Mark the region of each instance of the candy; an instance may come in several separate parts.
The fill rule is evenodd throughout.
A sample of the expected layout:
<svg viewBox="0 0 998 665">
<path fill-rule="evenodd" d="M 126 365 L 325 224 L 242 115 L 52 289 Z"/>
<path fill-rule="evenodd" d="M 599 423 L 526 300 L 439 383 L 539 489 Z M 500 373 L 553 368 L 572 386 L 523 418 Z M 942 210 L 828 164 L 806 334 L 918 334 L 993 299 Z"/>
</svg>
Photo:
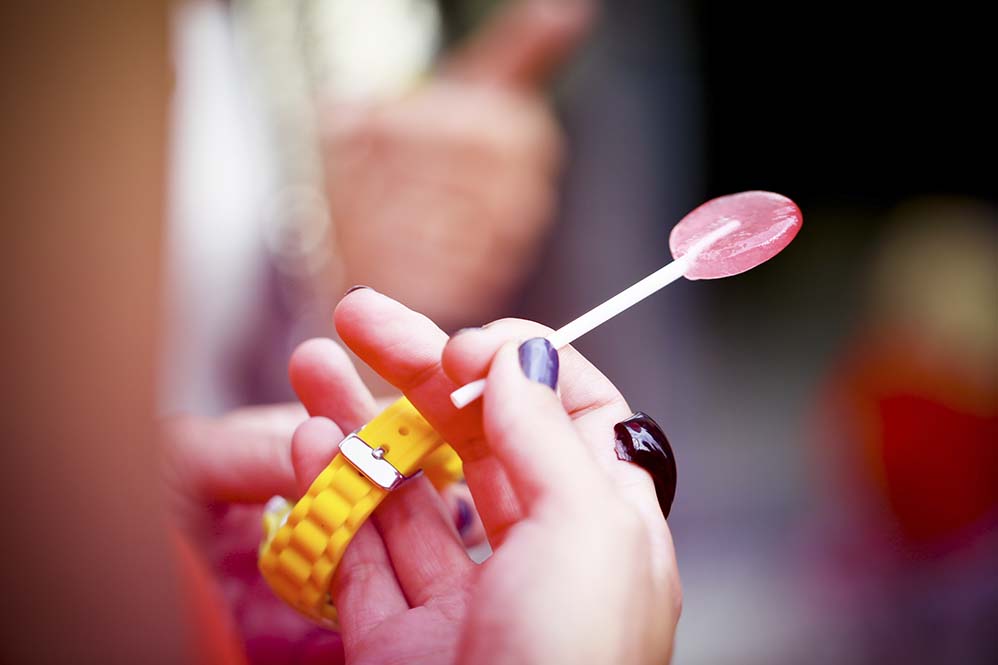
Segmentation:
<svg viewBox="0 0 998 665">
<path fill-rule="evenodd" d="M 750 191 L 714 199 L 700 206 L 683 218 L 674 228 L 670 237 L 670 247 L 676 259 L 549 335 L 547 339 L 554 348 L 561 348 L 667 285 L 685 276 L 689 279 L 711 279 L 729 276 L 744 272 L 770 259 L 788 245 L 797 233 L 802 223 L 800 210 L 790 199 L 770 192 Z M 451 392 L 451 402 L 460 410 L 483 395 L 486 380 L 478 379 Z"/>
<path fill-rule="evenodd" d="M 698 239 L 733 220 L 740 222 L 737 228 L 702 251 L 685 273 L 687 279 L 714 279 L 738 274 L 753 268 L 775 256 L 791 242 L 801 227 L 802 217 L 799 208 L 790 199 L 775 193 L 760 191 L 750 191 L 716 198 L 703 204 L 685 216 L 673 229 L 670 236 L 670 248 L 675 259 L 681 258 Z"/>
</svg>

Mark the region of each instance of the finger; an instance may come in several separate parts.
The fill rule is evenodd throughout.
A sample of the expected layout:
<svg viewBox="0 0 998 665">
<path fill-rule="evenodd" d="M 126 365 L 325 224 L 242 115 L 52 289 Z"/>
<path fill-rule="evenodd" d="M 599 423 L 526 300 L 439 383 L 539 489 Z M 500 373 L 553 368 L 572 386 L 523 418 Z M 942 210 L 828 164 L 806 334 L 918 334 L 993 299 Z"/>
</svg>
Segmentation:
<svg viewBox="0 0 998 665">
<path fill-rule="evenodd" d="M 425 418 L 461 456 L 468 485 L 476 499 L 480 515 L 490 541 L 496 546 L 509 526 L 522 519 L 522 512 L 501 466 L 484 444 L 481 426 L 481 408 L 479 404 L 459 412 L 450 402 L 449 394 L 456 386 L 444 374 L 439 365 L 440 356 L 448 336 L 426 317 L 371 289 L 361 289 L 343 298 L 335 311 L 336 326 L 341 339 L 366 363 L 388 381 L 404 392 Z"/>
<path fill-rule="evenodd" d="M 348 654 L 375 628 L 387 619 L 409 609 L 401 587 L 395 577 L 387 549 L 373 522 L 366 522 L 358 531 L 347 548 L 334 575 L 331 587 L 332 598 L 337 609 L 345 649 Z"/>
<path fill-rule="evenodd" d="M 543 498 L 553 499 L 562 505 L 576 508 L 602 498 L 600 487 L 609 483 L 582 442 L 556 393 L 548 386 L 528 379 L 520 365 L 516 341 L 504 345 L 496 355 L 489 373 L 484 400 L 483 420 L 486 437 L 491 448 L 506 470 L 515 491 L 528 512 Z"/>
<path fill-rule="evenodd" d="M 576 428 L 598 462 L 608 473 L 619 494 L 631 503 L 641 516 L 650 534 L 658 562 L 671 559 L 672 546 L 658 502 L 651 476 L 638 466 L 620 461 L 614 451 L 613 425 L 631 415 L 629 406 L 612 382 L 573 347 L 569 346 L 559 350 L 561 369 L 559 387 L 562 401 Z M 549 334 L 552 330 L 533 322 L 517 319 L 502 319 L 483 328 L 467 331 L 452 338 L 443 352 L 442 368 L 459 385 L 484 377 L 498 349 L 510 340 L 520 340 Z"/>
<path fill-rule="evenodd" d="M 392 564 L 380 574 L 370 570 L 364 571 L 364 576 L 375 578 L 365 583 L 389 586 L 389 580 L 403 592 L 413 606 L 424 605 L 436 597 L 450 592 L 464 584 L 473 564 L 468 558 L 449 513 L 440 496 L 425 477 L 418 477 L 406 483 L 387 497 L 374 513 L 374 521 Z M 293 457 L 303 494 L 311 480 L 321 472 L 335 452 L 342 433 L 332 421 L 324 418 L 313 418 L 300 426 L 294 437 Z M 382 560 L 372 544 L 360 545 L 368 551 L 358 564 L 345 556 L 340 565 L 370 565 L 372 560 Z M 346 553 L 356 546 L 352 541 Z"/>
<path fill-rule="evenodd" d="M 524 340 L 535 337 L 545 337 L 551 333 L 552 329 L 531 321 L 511 318 L 496 321 L 483 328 L 470 330 L 454 337 L 445 348 L 442 358 L 442 366 L 445 372 L 455 383 L 462 385 L 485 376 L 495 354 L 502 345 L 511 340 Z M 561 378 L 559 389 L 564 406 L 574 420 L 591 412 L 600 412 L 606 420 L 613 419 L 615 423 L 631 414 L 623 397 L 610 380 L 572 346 L 566 346 L 558 351 L 561 365 Z"/>
<path fill-rule="evenodd" d="M 299 426 L 292 437 L 291 454 L 297 485 L 297 496 L 304 495 L 314 480 L 325 468 L 338 452 L 338 446 L 344 435 L 342 429 L 330 419 L 323 417 L 313 417 Z"/>
<path fill-rule="evenodd" d="M 326 417 L 334 421 L 345 432 L 354 431 L 368 421 L 376 412 L 375 402 L 346 352 L 333 339 L 317 338 L 302 343 L 293 353 L 289 363 L 289 377 L 293 388 L 310 415 Z"/>
<path fill-rule="evenodd" d="M 568 345 L 559 350 L 560 370 L 559 392 L 565 408 L 583 439 L 589 443 L 594 456 L 622 485 L 632 484 L 637 479 L 648 480 L 650 499 L 658 502 L 646 473 L 632 466 L 621 464 L 614 453 L 613 425 L 629 416 L 631 412 L 626 401 L 610 380 L 574 348 Z M 498 349 L 511 340 L 524 340 L 532 337 L 547 336 L 553 330 L 534 322 L 518 319 L 504 319 L 492 323 L 485 327 L 468 331 L 454 337 L 445 348 L 442 358 L 442 368 L 456 383 L 461 385 L 484 377 Z"/>
<path fill-rule="evenodd" d="M 458 533 L 465 547 L 473 547 L 483 543 L 486 537 L 484 528 L 475 503 L 468 487 L 465 483 L 454 483 L 446 488 L 440 493 Z"/>
<path fill-rule="evenodd" d="M 221 418 L 178 416 L 165 419 L 159 424 L 166 480 L 181 495 L 202 502 L 235 502 L 262 503 L 275 494 L 293 494 L 297 486 L 289 452 L 292 432 L 307 417 L 301 406 L 289 404 L 241 409 Z"/>
<path fill-rule="evenodd" d="M 606 418 L 613 410 L 605 404 L 571 419 L 554 393 L 545 386 L 525 380 L 519 366 L 518 342 L 507 342 L 494 357 L 488 374 L 484 403 L 485 432 L 491 447 L 507 469 L 513 486 L 530 513 L 539 508 L 547 497 L 557 501 L 557 516 L 579 509 L 590 515 L 620 500 L 612 498 L 616 494 L 635 510 L 649 537 L 654 586 L 658 590 L 671 589 L 666 597 L 679 598 L 678 570 L 671 535 L 659 509 L 650 479 L 643 470 L 635 466 L 618 462 L 613 467 L 601 466 L 591 453 L 599 453 L 604 441 L 613 437 L 600 426 L 581 422 L 595 417 Z M 591 435 L 584 444 L 580 436 L 585 431 Z M 563 385 L 569 381 L 569 376 L 562 371 Z"/>
<path fill-rule="evenodd" d="M 299 394 L 308 395 L 309 402 L 313 404 L 313 411 L 330 413 L 341 409 L 344 400 L 330 400 L 325 393 L 334 391 L 334 386 L 324 390 L 322 385 L 334 382 L 337 375 L 335 369 L 324 367 L 339 361 L 339 353 L 330 348 L 335 345 L 329 340 L 312 340 L 301 345 L 292 357 L 292 374 L 297 377 Z M 343 429 L 323 418 L 316 418 L 320 423 L 308 423 L 308 428 L 318 427 L 324 429 L 321 436 L 299 438 L 299 445 L 292 445 L 292 456 L 296 473 L 299 494 L 304 494 L 314 478 L 321 472 L 337 452 L 337 445 L 344 434 Z M 466 546 L 475 546 L 485 539 L 484 529 L 467 486 L 463 484 L 455 484 L 443 489 L 441 493 L 456 528 Z M 379 411 L 395 400 L 387 400 L 385 404 L 379 404 L 364 391 L 363 399 L 355 399 L 360 408 L 354 408 L 354 413 L 347 417 L 339 416 L 344 420 L 356 419 L 362 411 L 367 411 L 367 401 L 373 405 L 373 410 Z M 323 401 L 330 402 L 329 406 L 324 406 Z"/>
<path fill-rule="evenodd" d="M 527 87 L 543 84 L 574 50 L 588 30 L 594 19 L 594 5 L 586 0 L 518 0 L 500 9 L 496 15 L 446 62 L 443 70 L 445 75 L 477 82 Z"/>
<path fill-rule="evenodd" d="M 366 421 L 377 408 L 376 403 L 361 382 L 346 355 L 338 345 L 327 339 L 315 339 L 301 344 L 292 357 L 290 365 L 293 381 L 299 394 L 312 413 L 320 413 L 353 424 Z M 481 522 L 466 486 L 460 485 L 445 489 L 443 495 L 454 517 L 454 522 L 465 543 L 472 545 L 480 543 L 485 537 Z M 342 427 L 333 432 L 331 427 L 319 449 L 295 445 L 292 451 L 297 460 L 295 467 L 299 470 L 299 490 L 304 493 L 311 481 L 336 453 L 336 444 L 342 437 Z"/>
<path fill-rule="evenodd" d="M 371 524 L 365 524 L 358 531 L 348 546 L 339 564 L 332 583 L 331 592 L 338 611 L 345 645 L 348 649 L 387 617 L 408 609 L 403 592 L 395 577 L 387 551 L 380 536 Z M 292 442 L 292 457 L 299 482 L 299 493 L 304 493 L 312 481 L 325 467 L 335 452 L 343 432 L 328 418 L 316 417 L 305 422 L 296 430 Z"/>
<path fill-rule="evenodd" d="M 442 499 L 426 478 L 421 476 L 409 481 L 389 495 L 374 514 L 375 523 L 385 543 L 394 568 L 396 577 L 411 606 L 421 606 L 429 604 L 435 599 L 447 596 L 466 585 L 474 565 L 468 557 Z"/>
<path fill-rule="evenodd" d="M 524 514 L 519 500 L 511 484 L 504 467 L 494 455 L 490 454 L 464 464 L 464 470 L 467 486 L 473 498 L 488 541 L 494 550 L 504 541 L 507 532 L 523 518 Z"/>
<path fill-rule="evenodd" d="M 380 544 L 367 537 L 358 543 L 359 532 L 348 548 L 339 566 L 348 568 L 340 590 L 368 621 L 385 618 L 385 611 L 365 605 L 363 599 L 354 598 L 348 584 L 358 584 L 383 601 L 395 599 L 391 604 L 397 611 L 401 605 L 391 592 L 394 588 L 401 591 L 408 600 L 404 607 L 423 605 L 440 596 L 448 594 L 465 584 L 472 566 L 441 498 L 425 477 L 417 477 L 390 494 L 373 514 Z M 310 480 L 320 473 L 336 449 L 343 432 L 327 418 L 312 418 L 297 429 L 293 443 L 293 459 L 304 493 Z M 361 548 L 363 556 L 350 554 L 356 547 Z M 341 620 L 346 608 L 341 606 Z M 370 627 L 366 623 L 358 629 Z"/>
<path fill-rule="evenodd" d="M 453 431 L 461 429 L 480 430 L 473 412 L 460 413 L 450 404 L 447 390 L 452 384 L 440 369 L 439 359 L 449 337 L 428 318 L 405 307 L 396 301 L 370 288 L 365 288 L 350 293 L 341 300 L 334 313 L 336 329 L 344 343 L 378 374 L 404 393 L 451 445 L 460 445 L 461 441 L 453 440 L 438 425 Z M 460 439 L 468 438 L 462 431 Z"/>
</svg>

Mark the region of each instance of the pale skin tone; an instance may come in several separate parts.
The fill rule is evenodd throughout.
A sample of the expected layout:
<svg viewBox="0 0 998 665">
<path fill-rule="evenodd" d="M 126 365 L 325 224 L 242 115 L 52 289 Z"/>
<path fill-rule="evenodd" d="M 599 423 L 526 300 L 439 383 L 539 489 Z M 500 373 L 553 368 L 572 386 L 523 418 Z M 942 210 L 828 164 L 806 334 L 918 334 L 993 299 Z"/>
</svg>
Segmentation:
<svg viewBox="0 0 998 665">
<path fill-rule="evenodd" d="M 413 478 L 388 498 L 350 544 L 330 588 L 340 612 L 345 659 L 352 663 L 528 662 L 659 663 L 668 661 L 682 598 L 672 541 L 648 474 L 614 456 L 612 426 L 632 413 L 618 391 L 600 372 L 570 347 L 561 351 L 560 395 L 525 378 L 515 351 L 520 340 L 545 334 L 549 330 L 531 322 L 506 319 L 450 339 L 430 320 L 367 288 L 347 295 L 336 310 L 336 328 L 344 342 L 365 362 L 406 395 L 464 459 L 466 477 L 494 553 L 482 566 L 467 557 L 444 501 L 424 477 Z M 293 482 L 299 494 L 328 462 L 342 436 L 377 414 L 373 402 L 342 349 L 328 340 L 312 340 L 298 349 L 291 362 L 291 378 L 311 418 L 298 427 L 289 448 L 286 441 L 219 452 L 214 448 L 187 449 L 184 470 L 201 479 L 202 497 L 217 489 L 237 499 L 234 484 L 255 494 Z M 461 412 L 454 409 L 447 396 L 456 385 L 488 375 L 489 387 L 482 401 Z M 310 633 L 317 655 L 338 659 L 338 637 Z"/>
</svg>

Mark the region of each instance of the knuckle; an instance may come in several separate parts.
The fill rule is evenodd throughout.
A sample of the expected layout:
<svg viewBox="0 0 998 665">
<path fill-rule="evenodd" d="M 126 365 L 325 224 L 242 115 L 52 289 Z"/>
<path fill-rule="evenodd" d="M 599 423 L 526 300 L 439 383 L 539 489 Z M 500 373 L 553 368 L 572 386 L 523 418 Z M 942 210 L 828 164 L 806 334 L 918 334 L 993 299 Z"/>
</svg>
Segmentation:
<svg viewBox="0 0 998 665">
<path fill-rule="evenodd" d="M 519 335 L 526 334 L 531 334 L 537 336 L 545 336 L 554 331 L 549 327 L 530 320 L 513 317 L 505 317 L 507 318 L 498 319 L 486 325 L 485 328 L 492 330 L 496 330 L 504 333 L 508 333 L 511 339 Z"/>
</svg>

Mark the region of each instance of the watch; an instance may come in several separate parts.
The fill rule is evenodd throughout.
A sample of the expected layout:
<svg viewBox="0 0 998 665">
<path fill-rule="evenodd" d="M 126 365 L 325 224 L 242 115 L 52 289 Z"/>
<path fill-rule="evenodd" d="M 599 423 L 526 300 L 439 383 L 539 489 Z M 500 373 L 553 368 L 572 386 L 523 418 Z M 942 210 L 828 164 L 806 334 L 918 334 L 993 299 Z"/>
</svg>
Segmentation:
<svg viewBox="0 0 998 665">
<path fill-rule="evenodd" d="M 284 497 L 274 497 L 267 503 L 263 518 L 264 538 L 259 551 L 258 566 L 264 578 L 278 596 L 304 615 L 331 629 L 338 629 L 338 616 L 329 591 L 333 575 L 350 541 L 378 505 L 405 480 L 422 470 L 438 490 L 462 477 L 461 460 L 404 396 L 390 406 L 359 430 L 343 438 L 337 454 L 293 507 Z"/>
</svg>

